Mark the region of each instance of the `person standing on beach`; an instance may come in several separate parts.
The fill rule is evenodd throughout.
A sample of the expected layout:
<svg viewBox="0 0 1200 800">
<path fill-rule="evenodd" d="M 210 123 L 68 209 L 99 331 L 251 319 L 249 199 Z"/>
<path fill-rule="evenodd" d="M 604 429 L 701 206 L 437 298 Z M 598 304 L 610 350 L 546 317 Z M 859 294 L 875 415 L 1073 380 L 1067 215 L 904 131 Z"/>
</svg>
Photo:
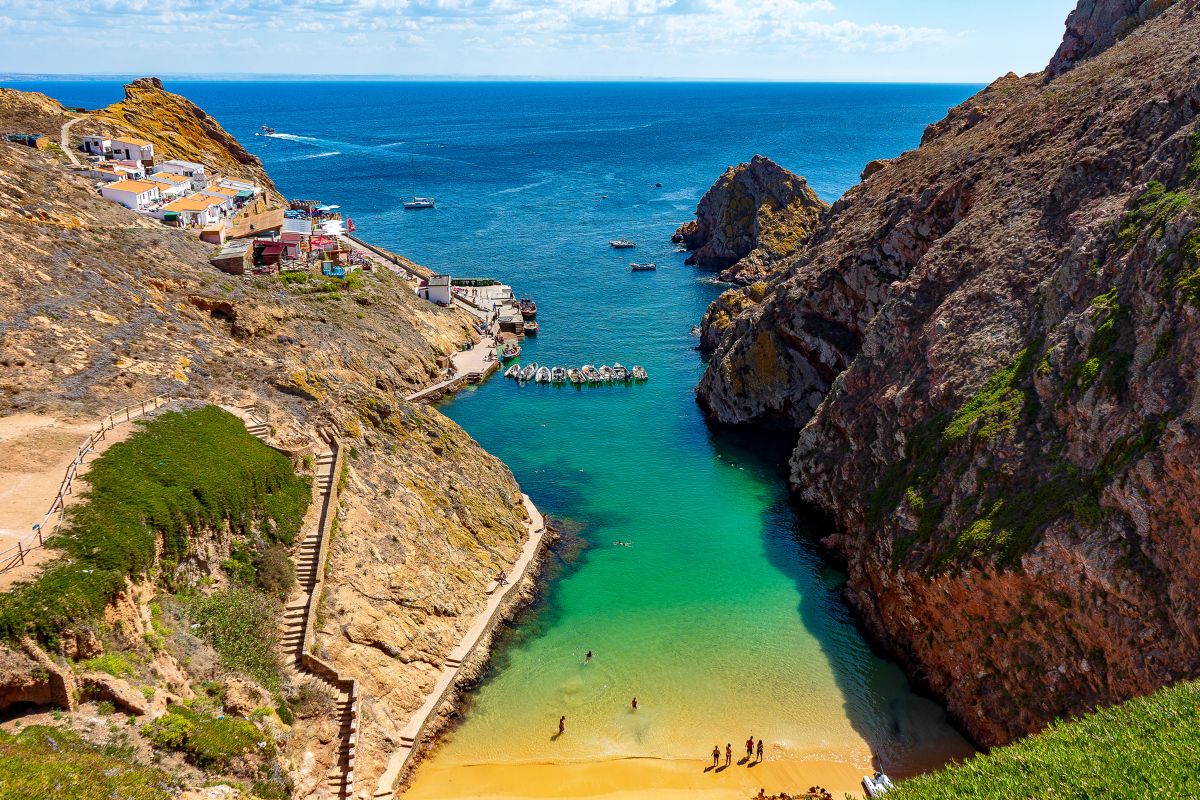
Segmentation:
<svg viewBox="0 0 1200 800">
<path fill-rule="evenodd" d="M 746 754 L 747 762 L 749 762 L 753 756 L 754 742 L 753 736 L 750 736 L 746 742 Z"/>
<path fill-rule="evenodd" d="M 565 731 L 565 715 L 560 717 L 558 728 L 558 734 L 561 736 Z"/>
<path fill-rule="evenodd" d="M 719 746 L 715 744 L 712 752 L 713 760 L 713 768 L 717 767 L 719 763 L 720 755 Z"/>
<path fill-rule="evenodd" d="M 727 743 L 725 754 L 725 765 L 726 767 L 730 766 L 732 758 L 732 747 L 731 743 Z"/>
<path fill-rule="evenodd" d="M 764 755 L 764 747 L 763 740 L 760 738 L 757 744 L 757 761 L 762 763 Z"/>
</svg>

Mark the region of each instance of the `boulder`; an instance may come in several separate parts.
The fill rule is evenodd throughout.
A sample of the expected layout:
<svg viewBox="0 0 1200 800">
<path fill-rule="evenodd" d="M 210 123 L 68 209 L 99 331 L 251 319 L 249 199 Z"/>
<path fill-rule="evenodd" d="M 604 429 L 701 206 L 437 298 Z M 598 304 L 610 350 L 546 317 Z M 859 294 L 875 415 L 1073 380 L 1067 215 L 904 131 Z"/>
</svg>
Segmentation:
<svg viewBox="0 0 1200 800">
<path fill-rule="evenodd" d="M 79 676 L 79 682 L 88 695 L 94 699 L 111 701 L 118 709 L 140 716 L 146 714 L 149 709 L 149 703 L 145 696 L 123 679 L 100 672 L 87 672 Z"/>
</svg>

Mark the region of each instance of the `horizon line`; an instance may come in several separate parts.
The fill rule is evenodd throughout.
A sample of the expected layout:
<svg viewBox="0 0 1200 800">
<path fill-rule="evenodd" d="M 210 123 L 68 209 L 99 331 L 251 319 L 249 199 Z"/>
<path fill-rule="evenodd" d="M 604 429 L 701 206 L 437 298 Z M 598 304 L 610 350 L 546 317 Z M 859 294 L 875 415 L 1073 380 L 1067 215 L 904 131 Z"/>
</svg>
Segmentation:
<svg viewBox="0 0 1200 800">
<path fill-rule="evenodd" d="M 308 81 L 312 82 L 342 80 L 353 81 L 499 82 L 592 83 L 752 83 L 894 85 L 986 85 L 1000 76 L 985 81 L 975 80 L 947 80 L 826 79 L 800 78 L 651 76 L 595 76 L 591 75 L 561 76 L 483 74 L 422 74 L 358 73 L 336 74 L 250 72 L 243 73 L 153 72 L 67 73 L 0 71 L 0 83 L 25 80 L 100 82 L 154 77 L 165 80 L 228 81 L 251 80 Z"/>
</svg>

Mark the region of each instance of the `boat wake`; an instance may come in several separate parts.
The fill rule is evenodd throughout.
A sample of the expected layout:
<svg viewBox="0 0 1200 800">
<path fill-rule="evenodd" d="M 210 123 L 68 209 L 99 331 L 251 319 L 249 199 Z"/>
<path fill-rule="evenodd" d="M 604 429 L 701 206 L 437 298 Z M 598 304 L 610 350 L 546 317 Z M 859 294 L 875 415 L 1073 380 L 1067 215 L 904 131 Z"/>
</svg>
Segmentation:
<svg viewBox="0 0 1200 800">
<path fill-rule="evenodd" d="M 301 142 L 321 143 L 322 140 L 312 137 L 283 133 L 265 133 L 260 135 L 270 138 Z"/>
<path fill-rule="evenodd" d="M 341 151 L 335 150 L 317 153 L 301 155 L 286 160 L 293 161 L 299 161 L 341 155 Z"/>
<path fill-rule="evenodd" d="M 500 195 L 520 193 L 543 186 L 551 183 L 551 179 L 547 178 L 542 180 L 520 186 L 499 190 L 495 193 Z"/>
</svg>

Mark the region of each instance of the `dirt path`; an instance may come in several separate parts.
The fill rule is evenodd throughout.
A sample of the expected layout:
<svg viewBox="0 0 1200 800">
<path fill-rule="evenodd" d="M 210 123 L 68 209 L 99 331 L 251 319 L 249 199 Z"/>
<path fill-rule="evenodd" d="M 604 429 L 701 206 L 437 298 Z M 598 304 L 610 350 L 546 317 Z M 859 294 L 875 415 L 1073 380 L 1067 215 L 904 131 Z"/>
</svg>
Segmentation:
<svg viewBox="0 0 1200 800">
<path fill-rule="evenodd" d="M 73 149 L 70 145 L 69 130 L 72 126 L 83 119 L 82 117 L 76 117 L 63 124 L 60 131 L 61 147 L 63 151 L 72 163 L 78 166 L 80 162 Z"/>
</svg>

